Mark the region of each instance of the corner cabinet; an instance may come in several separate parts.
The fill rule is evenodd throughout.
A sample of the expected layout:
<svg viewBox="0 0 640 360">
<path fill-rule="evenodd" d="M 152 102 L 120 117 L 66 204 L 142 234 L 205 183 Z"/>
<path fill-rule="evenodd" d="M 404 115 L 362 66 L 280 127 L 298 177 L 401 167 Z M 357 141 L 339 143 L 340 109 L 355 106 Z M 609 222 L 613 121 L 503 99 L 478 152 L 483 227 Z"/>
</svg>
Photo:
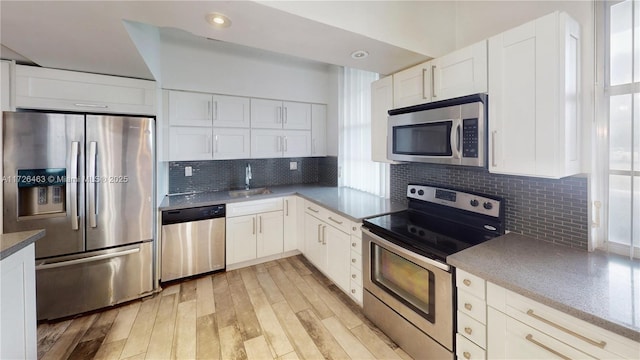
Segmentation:
<svg viewBox="0 0 640 360">
<path fill-rule="evenodd" d="M 580 173 L 580 57 L 580 24 L 563 12 L 555 12 L 507 31 L 489 39 L 489 171 L 495 173 L 552 178 L 559 178 Z"/>
<path fill-rule="evenodd" d="M 85 111 L 105 113 L 112 113 L 144 115 L 156 115 L 156 83 L 152 81 L 62 70 L 20 65 L 16 65 L 15 80 L 15 108 L 73 111 Z"/>
</svg>

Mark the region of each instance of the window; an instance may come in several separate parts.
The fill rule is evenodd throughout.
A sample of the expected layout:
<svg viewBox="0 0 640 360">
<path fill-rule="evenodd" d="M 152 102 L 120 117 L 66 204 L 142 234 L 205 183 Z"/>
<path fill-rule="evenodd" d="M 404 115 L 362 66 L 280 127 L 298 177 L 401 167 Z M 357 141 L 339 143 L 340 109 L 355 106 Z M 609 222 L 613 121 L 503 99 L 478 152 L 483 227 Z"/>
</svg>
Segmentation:
<svg viewBox="0 0 640 360">
<path fill-rule="evenodd" d="M 371 161 L 371 83 L 379 78 L 379 74 L 350 68 L 344 68 L 342 75 L 341 120 L 339 163 L 340 169 L 340 185 L 371 193 L 385 198 L 389 198 L 389 165 Z"/>
<path fill-rule="evenodd" d="M 601 90 L 602 100 L 602 108 L 599 113 L 600 123 L 597 127 L 596 140 L 599 146 L 596 154 L 605 152 L 609 156 L 601 156 L 596 160 L 595 173 L 600 179 L 593 179 L 600 184 L 601 193 L 596 195 L 596 199 L 606 199 L 601 210 L 605 217 L 601 232 L 596 234 L 599 245 L 605 245 L 610 250 L 638 257 L 640 248 L 640 2 L 631 0 L 612 2 L 601 2 L 603 17 L 604 49 L 603 56 L 605 65 L 604 78 L 604 85 Z"/>
</svg>

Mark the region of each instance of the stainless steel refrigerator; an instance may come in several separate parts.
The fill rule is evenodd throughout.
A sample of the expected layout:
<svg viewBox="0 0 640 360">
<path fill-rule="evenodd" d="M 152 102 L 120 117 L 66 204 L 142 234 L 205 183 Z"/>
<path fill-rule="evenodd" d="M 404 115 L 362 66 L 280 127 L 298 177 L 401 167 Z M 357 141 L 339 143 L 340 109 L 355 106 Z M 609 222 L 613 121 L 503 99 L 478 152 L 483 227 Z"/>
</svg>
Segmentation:
<svg viewBox="0 0 640 360">
<path fill-rule="evenodd" d="M 154 119 L 150 118 L 31 112 L 4 112 L 3 117 L 4 233 L 34 229 L 46 229 L 46 237 L 36 242 L 37 316 L 39 320 L 59 318 L 108 306 L 149 294 L 154 288 L 153 268 Z"/>
</svg>

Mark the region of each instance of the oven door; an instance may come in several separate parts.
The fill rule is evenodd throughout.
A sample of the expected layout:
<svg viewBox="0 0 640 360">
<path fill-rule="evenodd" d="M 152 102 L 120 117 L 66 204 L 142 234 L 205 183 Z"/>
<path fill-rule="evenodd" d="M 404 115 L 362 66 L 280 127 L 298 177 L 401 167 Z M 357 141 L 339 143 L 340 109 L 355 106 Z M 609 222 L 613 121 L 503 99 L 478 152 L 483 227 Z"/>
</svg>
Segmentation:
<svg viewBox="0 0 640 360">
<path fill-rule="evenodd" d="M 425 257 L 405 249 L 363 228 L 363 251 L 364 271 L 363 278 L 365 290 L 373 295 L 408 321 L 449 350 L 453 350 L 453 280 L 449 265 Z"/>
</svg>

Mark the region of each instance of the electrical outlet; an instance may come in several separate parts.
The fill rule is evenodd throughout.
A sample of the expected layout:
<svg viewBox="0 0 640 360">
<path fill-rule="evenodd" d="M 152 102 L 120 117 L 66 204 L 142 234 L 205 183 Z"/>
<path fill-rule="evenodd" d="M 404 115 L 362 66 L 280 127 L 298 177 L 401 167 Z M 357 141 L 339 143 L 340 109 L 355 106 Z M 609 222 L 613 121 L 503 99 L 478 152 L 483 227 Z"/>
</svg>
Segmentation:
<svg viewBox="0 0 640 360">
<path fill-rule="evenodd" d="M 290 170 L 297 170 L 298 168 L 298 163 L 295 161 L 291 161 L 290 164 Z"/>
<path fill-rule="evenodd" d="M 186 166 L 185 169 L 185 177 L 188 177 L 192 176 L 192 167 L 190 166 Z"/>
</svg>

